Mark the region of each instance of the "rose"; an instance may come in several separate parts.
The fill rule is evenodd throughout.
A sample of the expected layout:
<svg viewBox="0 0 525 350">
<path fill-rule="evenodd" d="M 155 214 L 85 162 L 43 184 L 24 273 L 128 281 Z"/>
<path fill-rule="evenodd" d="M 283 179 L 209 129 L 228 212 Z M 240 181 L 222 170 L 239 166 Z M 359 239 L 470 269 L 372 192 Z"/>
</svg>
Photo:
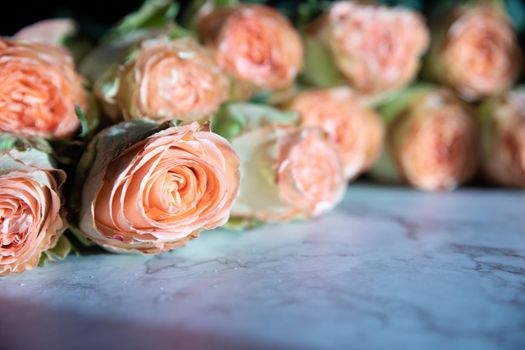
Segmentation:
<svg viewBox="0 0 525 350">
<path fill-rule="evenodd" d="M 399 176 L 412 185 L 428 191 L 440 191 L 451 190 L 460 184 L 470 179 L 476 170 L 478 157 L 477 146 L 477 130 L 470 109 L 448 90 L 443 88 L 415 88 L 406 92 L 405 96 L 397 97 L 390 108 L 393 115 L 388 115 L 388 106 L 382 108 L 386 119 L 390 120 L 387 130 L 386 152 L 374 171 L 375 175 L 383 178 L 394 177 L 384 170 L 388 169 L 393 170 Z"/>
<path fill-rule="evenodd" d="M 140 119 L 160 122 L 176 119 L 184 121 L 193 121 L 200 120 L 216 111 L 229 94 L 229 80 L 217 65 L 210 51 L 189 38 L 181 38 L 172 40 L 165 36 L 143 41 L 139 49 L 131 54 L 126 63 L 110 70 L 96 82 L 97 95 L 105 102 L 109 114 L 115 118 L 122 116 L 127 120 Z"/>
<path fill-rule="evenodd" d="M 316 217 L 334 208 L 342 198 L 345 186 L 341 163 L 336 151 L 316 128 L 278 127 L 267 126 L 244 134 L 232 140 L 232 146 L 240 154 L 243 172 L 239 197 L 232 211 L 232 216 L 272 222 L 285 221 L 298 217 Z"/>
<path fill-rule="evenodd" d="M 305 126 L 313 126 L 318 127 L 325 131 L 341 157 L 345 178 L 350 179 L 367 170 L 375 161 L 379 155 L 382 148 L 384 129 L 383 124 L 374 110 L 368 106 L 364 98 L 360 96 L 349 88 L 341 87 L 329 89 L 314 89 L 304 91 L 290 102 L 288 109 L 300 113 L 300 123 Z"/>
<path fill-rule="evenodd" d="M 311 28 L 311 34 L 319 39 L 323 45 L 327 45 L 337 68 L 353 87 L 362 92 L 370 94 L 375 94 L 398 89 L 404 86 L 414 78 L 418 71 L 420 58 L 427 48 L 429 41 L 428 31 L 421 16 L 407 9 L 392 8 L 346 1 L 340 1 L 331 6 L 328 12 L 317 21 L 317 25 Z M 306 55 L 319 55 L 320 47 L 313 47 Z M 307 70 L 315 70 L 315 62 Z"/>
<path fill-rule="evenodd" d="M 517 187 L 525 187 L 525 89 L 520 87 L 487 101 L 481 106 L 479 115 L 482 132 L 481 131 L 483 150 L 483 168 L 486 175 L 492 180 L 498 184 Z"/>
<path fill-rule="evenodd" d="M 295 127 L 296 114 L 284 113 L 268 106 L 246 103 L 230 103 L 222 108 L 220 113 L 214 117 L 213 125 L 214 129 L 228 136 L 241 161 L 241 177 L 240 194 L 232 210 L 232 215 L 235 219 L 248 221 L 255 220 L 274 222 L 285 221 L 295 218 L 306 218 L 318 216 L 334 208 L 342 198 L 346 184 L 342 171 L 342 166 L 337 152 L 319 129 L 312 127 Z"/>
<path fill-rule="evenodd" d="M 428 62 L 429 70 L 437 81 L 453 87 L 466 99 L 473 100 L 489 96 L 500 92 L 510 87 L 518 76 L 521 65 L 521 57 L 515 33 L 509 21 L 501 10 L 488 5 L 480 5 L 468 7 L 458 7 L 442 27 L 435 29 Z"/>
<path fill-rule="evenodd" d="M 0 276 L 6 275 L 10 273 L 19 273 L 37 266 L 41 260 L 42 255 L 47 253 L 56 246 L 65 226 L 61 216 L 61 201 L 59 188 L 65 179 L 65 173 L 53 168 L 46 154 L 35 149 L 21 150 L 14 149 L 8 150 L 3 149 L 0 153 Z"/>
<path fill-rule="evenodd" d="M 86 99 L 80 77 L 75 73 L 73 61 L 67 52 L 57 47 L 41 43 L 30 43 L 0 38 L 0 130 L 28 137 L 43 137 L 55 139 L 63 139 L 72 136 L 79 126 L 78 118 L 75 112 L 75 104 L 86 109 Z"/>
<path fill-rule="evenodd" d="M 80 173 L 89 174 L 83 186 L 79 223 L 80 233 L 107 249 L 117 252 L 159 253 L 175 248 L 205 229 L 212 229 L 226 223 L 239 187 L 239 160 L 232 148 L 222 137 L 203 129 L 196 123 L 178 127 L 153 127 L 150 123 L 138 122 L 126 122 L 106 129 L 95 138 L 83 159 Z"/>
<path fill-rule="evenodd" d="M 220 66 L 228 72 L 237 80 L 245 84 L 272 91 L 286 88 L 291 85 L 302 66 L 303 52 L 302 44 L 299 36 L 287 19 L 274 9 L 260 5 L 243 5 L 236 7 L 219 8 L 202 17 L 199 26 L 204 42 L 215 48 L 217 60 Z"/>
</svg>

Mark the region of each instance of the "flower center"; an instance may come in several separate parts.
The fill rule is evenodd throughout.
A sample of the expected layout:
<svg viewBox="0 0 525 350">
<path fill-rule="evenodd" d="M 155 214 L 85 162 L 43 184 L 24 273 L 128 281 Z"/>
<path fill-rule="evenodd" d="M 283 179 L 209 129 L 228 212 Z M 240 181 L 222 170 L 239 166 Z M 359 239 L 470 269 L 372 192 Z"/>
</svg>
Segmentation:
<svg viewBox="0 0 525 350">
<path fill-rule="evenodd" d="M 16 204 L 11 198 L 7 199 L 8 203 L 1 203 L 0 212 L 0 251 L 5 250 L 24 242 L 26 238 L 33 221 L 31 215 L 27 215 L 29 210 L 25 203 L 16 202 Z"/>
</svg>

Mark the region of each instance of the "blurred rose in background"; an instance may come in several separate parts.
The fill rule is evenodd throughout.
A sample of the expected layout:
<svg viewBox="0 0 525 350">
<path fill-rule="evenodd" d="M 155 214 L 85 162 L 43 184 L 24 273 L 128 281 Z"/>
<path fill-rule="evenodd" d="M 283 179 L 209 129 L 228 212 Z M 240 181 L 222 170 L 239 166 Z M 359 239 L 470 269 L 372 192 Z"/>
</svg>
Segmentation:
<svg viewBox="0 0 525 350">
<path fill-rule="evenodd" d="M 399 89 L 416 77 L 420 64 L 420 58 L 426 50 L 429 44 L 429 34 L 422 17 L 417 13 L 407 9 L 380 6 L 348 1 L 341 1 L 334 4 L 311 28 L 311 32 L 321 40 L 324 44 L 329 46 L 334 62 L 349 84 L 361 92 L 369 94 L 377 94 Z"/>
<path fill-rule="evenodd" d="M 390 169 L 394 170 L 397 176 L 418 188 L 430 191 L 442 191 L 453 190 L 459 185 L 471 179 L 477 169 L 478 159 L 478 148 L 477 129 L 471 108 L 455 96 L 452 91 L 442 88 L 429 88 L 423 87 L 409 92 L 392 103 L 393 115 L 387 116 L 388 124 L 386 147 L 387 155 L 383 155 L 383 162 L 391 162 Z M 376 176 L 387 178 L 393 175 L 384 170 L 389 167 L 379 161 L 374 172 Z M 401 107 L 394 105 L 400 101 L 406 104 Z M 386 113 L 390 112 L 387 105 Z"/>
<path fill-rule="evenodd" d="M 21 40 L 0 39 L 0 130 L 26 137 L 39 137 L 55 139 L 63 139 L 70 138 L 78 128 L 80 124 L 75 109 L 75 105 L 79 106 L 82 111 L 86 109 L 87 103 L 81 77 L 76 73 L 73 60 L 69 53 L 61 47 L 40 43 Z"/>
<path fill-rule="evenodd" d="M 303 47 L 299 36 L 287 18 L 274 9 L 265 6 L 244 4 L 237 7 L 228 7 L 218 8 L 204 15 L 199 22 L 200 33 L 205 43 L 214 48 L 218 64 L 230 74 L 238 83 L 239 97 L 249 97 L 255 88 L 273 91 L 287 88 L 294 82 L 295 78 L 302 66 L 303 56 Z"/>
<path fill-rule="evenodd" d="M 522 59 L 515 32 L 503 9 L 495 5 L 481 4 L 455 8 L 447 18 L 441 20 L 432 31 L 432 46 L 427 64 L 434 79 L 455 89 L 467 100 L 476 100 L 500 93 L 511 87 L 516 80 L 522 68 Z"/>
<path fill-rule="evenodd" d="M 501 185 L 520 187 L 525 187 L 525 88 L 520 87 L 487 101 L 480 107 L 479 116 L 482 129 L 481 133 L 483 150 L 483 167 L 485 174 L 493 181 Z"/>
<path fill-rule="evenodd" d="M 165 35 L 143 41 L 138 49 L 132 50 L 125 63 L 111 67 L 96 83 L 96 92 L 103 102 L 107 113 L 115 120 L 130 120 L 137 119 L 161 122 L 176 119 L 184 121 L 196 121 L 207 117 L 217 110 L 224 101 L 228 98 L 230 85 L 227 77 L 216 63 L 212 52 L 190 38 L 171 39 Z"/>
<path fill-rule="evenodd" d="M 366 99 L 348 87 L 339 87 L 328 89 L 313 89 L 303 91 L 288 104 L 288 109 L 299 113 L 300 125 L 320 127 L 326 133 L 335 146 L 342 159 L 344 175 L 348 179 L 352 179 L 368 169 L 376 160 L 383 146 L 384 129 L 383 124 L 373 108 L 367 104 Z"/>
</svg>

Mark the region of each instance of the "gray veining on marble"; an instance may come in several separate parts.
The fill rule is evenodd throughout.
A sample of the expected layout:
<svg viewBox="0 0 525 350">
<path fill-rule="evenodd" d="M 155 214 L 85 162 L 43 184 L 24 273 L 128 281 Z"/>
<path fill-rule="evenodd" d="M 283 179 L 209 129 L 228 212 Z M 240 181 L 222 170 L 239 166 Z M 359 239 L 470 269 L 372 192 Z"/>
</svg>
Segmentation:
<svg viewBox="0 0 525 350">
<path fill-rule="evenodd" d="M 247 233 L 216 231 L 206 233 L 186 247 L 160 257 L 101 254 L 70 257 L 63 262 L 29 272 L 0 279 L 0 349 L 166 349 L 177 348 L 266 349 L 525 349 L 525 194 L 503 190 L 469 189 L 449 194 L 427 194 L 408 189 L 357 185 L 349 188 L 345 201 L 337 210 L 316 221 L 263 227 Z"/>
</svg>

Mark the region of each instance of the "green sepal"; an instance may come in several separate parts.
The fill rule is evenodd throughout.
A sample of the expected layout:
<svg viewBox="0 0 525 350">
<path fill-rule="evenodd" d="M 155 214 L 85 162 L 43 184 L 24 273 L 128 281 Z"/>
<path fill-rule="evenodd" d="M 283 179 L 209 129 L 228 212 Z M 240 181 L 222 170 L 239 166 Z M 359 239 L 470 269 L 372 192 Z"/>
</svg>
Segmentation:
<svg viewBox="0 0 525 350">
<path fill-rule="evenodd" d="M 378 112 L 381 116 L 384 121 L 388 124 L 392 121 L 405 110 L 406 110 L 413 101 L 427 92 L 433 88 L 429 85 L 421 84 L 410 86 L 402 90 L 391 94 L 378 105 L 376 107 Z"/>
<path fill-rule="evenodd" d="M 146 0 L 140 9 L 128 15 L 121 20 L 102 40 L 103 43 L 111 42 L 119 39 L 130 33 L 140 29 L 162 28 L 174 21 L 179 9 L 178 2 L 170 0 Z"/>
<path fill-rule="evenodd" d="M 302 72 L 301 78 L 308 84 L 321 87 L 331 87 L 345 84 L 345 80 L 341 73 L 337 69 L 334 63 L 331 51 L 322 40 L 321 38 L 314 36 L 307 36 L 304 40 L 305 53 L 304 68 Z"/>
<path fill-rule="evenodd" d="M 288 125 L 295 125 L 298 121 L 298 114 L 294 112 L 282 111 L 266 105 L 244 102 L 232 102 L 224 104 L 212 119 L 211 127 L 212 131 L 222 136 L 228 140 L 230 140 L 241 133 L 267 124 Z"/>
<path fill-rule="evenodd" d="M 196 39 L 196 34 L 192 31 L 186 29 L 178 25 L 174 24 L 168 28 L 167 33 L 167 37 L 172 40 L 189 37 L 192 38 Z"/>
<path fill-rule="evenodd" d="M 234 231 L 240 231 L 238 232 L 249 230 L 262 226 L 266 223 L 261 220 L 251 218 L 237 217 L 231 217 L 228 221 L 222 228 Z"/>
<path fill-rule="evenodd" d="M 68 230 L 71 234 L 82 246 L 87 247 L 92 247 L 96 246 L 96 243 L 82 235 L 81 231 L 76 227 L 72 225 L 68 228 Z"/>
<path fill-rule="evenodd" d="M 75 112 L 80 123 L 81 127 L 79 135 L 82 138 L 86 138 L 89 132 L 88 122 L 85 116 L 80 107 L 81 106 L 75 105 Z"/>
<path fill-rule="evenodd" d="M 45 253 L 48 259 L 52 261 L 59 260 L 63 260 L 72 250 L 72 246 L 70 242 L 66 236 L 62 235 L 59 239 L 57 243 L 53 248 L 46 251 Z"/>
<path fill-rule="evenodd" d="M 325 11 L 327 10 L 329 4 L 322 0 L 307 0 L 299 2 L 300 3 L 296 5 L 294 22 L 297 28 L 302 31 Z"/>
<path fill-rule="evenodd" d="M 18 151 L 27 151 L 33 148 L 50 155 L 52 155 L 54 152 L 51 146 L 45 139 L 41 138 L 27 138 L 19 137 L 15 135 L 7 133 L 0 133 L 0 152 L 5 152 L 14 149 Z"/>
<path fill-rule="evenodd" d="M 212 3 L 215 8 L 226 7 L 232 7 L 237 6 L 241 3 L 240 2 L 239 0 L 211 0 Z"/>
<path fill-rule="evenodd" d="M 67 237 L 63 235 L 61 235 L 57 242 L 57 244 L 52 248 L 46 251 L 41 254 L 39 262 L 39 266 L 44 266 L 47 261 L 51 261 L 52 262 L 65 259 L 73 249 L 72 245 Z"/>
<path fill-rule="evenodd" d="M 263 104 L 268 104 L 272 96 L 272 92 L 267 90 L 262 90 L 255 92 L 251 97 L 249 101 L 250 103 Z"/>
</svg>

